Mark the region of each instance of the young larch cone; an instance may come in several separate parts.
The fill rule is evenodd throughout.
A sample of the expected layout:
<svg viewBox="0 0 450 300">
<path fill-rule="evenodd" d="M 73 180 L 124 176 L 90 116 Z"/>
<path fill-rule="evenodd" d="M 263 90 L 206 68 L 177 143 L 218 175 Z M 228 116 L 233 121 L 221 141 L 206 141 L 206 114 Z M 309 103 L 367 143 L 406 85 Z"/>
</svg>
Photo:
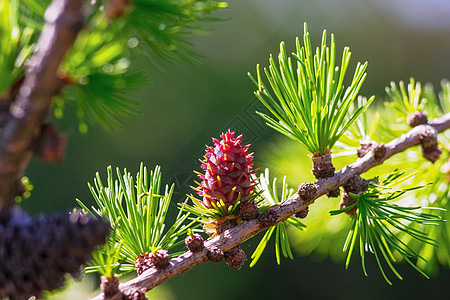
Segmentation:
<svg viewBox="0 0 450 300">
<path fill-rule="evenodd" d="M 203 197 L 203 204 L 208 208 L 213 208 L 212 203 L 216 203 L 222 200 L 226 208 L 236 204 L 237 199 L 240 197 L 241 201 L 245 201 L 253 192 L 255 182 L 251 179 L 251 175 L 256 173 L 252 170 L 253 162 L 253 154 L 247 152 L 249 145 L 242 147 L 241 140 L 242 136 L 234 137 L 234 133 L 229 130 L 224 134 L 220 134 L 221 140 L 213 139 L 214 147 L 207 146 L 206 153 L 202 162 L 201 168 L 205 170 L 205 174 L 199 174 L 199 178 L 203 180 L 197 190 L 199 195 Z"/>
</svg>

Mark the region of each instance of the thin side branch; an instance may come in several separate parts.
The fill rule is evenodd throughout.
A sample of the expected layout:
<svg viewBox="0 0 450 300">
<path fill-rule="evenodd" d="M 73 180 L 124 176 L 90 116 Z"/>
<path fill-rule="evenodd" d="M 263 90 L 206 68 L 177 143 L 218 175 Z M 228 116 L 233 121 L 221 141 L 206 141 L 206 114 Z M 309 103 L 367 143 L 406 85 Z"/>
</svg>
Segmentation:
<svg viewBox="0 0 450 300">
<path fill-rule="evenodd" d="M 297 193 L 270 209 L 276 217 L 276 223 L 281 222 L 293 215 L 305 209 L 319 197 L 343 185 L 355 174 L 361 174 L 378 165 L 394 155 L 416 145 L 420 144 L 420 137 L 427 128 L 427 126 L 432 126 L 436 131 L 441 132 L 450 128 L 450 112 L 435 120 L 430 125 L 421 125 L 416 127 L 385 145 L 385 152 L 383 156 L 373 150 L 367 153 L 364 157 L 360 158 L 353 163 L 336 172 L 332 178 L 316 180 L 317 190 L 312 199 L 306 200 Z M 226 231 L 220 235 L 205 243 L 205 249 L 195 254 L 189 251 L 177 257 L 170 260 L 170 266 L 164 270 L 158 270 L 154 268 L 149 269 L 139 276 L 125 283 L 120 284 L 119 289 L 124 292 L 136 289 L 140 289 L 149 290 L 174 276 L 185 272 L 195 266 L 208 260 L 207 255 L 207 249 L 217 247 L 223 251 L 227 251 L 266 228 L 258 219 L 244 222 L 238 226 Z M 103 293 L 92 299 L 98 300 L 103 299 Z M 117 300 L 121 299 L 118 294 L 117 297 L 107 298 L 113 300 Z"/>
<path fill-rule="evenodd" d="M 0 142 L 0 211 L 6 213 L 13 204 L 18 182 L 27 166 L 31 157 L 33 144 L 40 134 L 41 126 L 48 117 L 51 105 L 51 99 L 59 89 L 61 84 L 57 75 L 60 64 L 65 54 L 72 45 L 83 25 L 84 18 L 82 11 L 83 0 L 54 0 L 45 13 L 46 23 L 40 35 L 36 51 L 30 60 L 25 78 L 18 95 L 11 105 L 8 116 L 2 129 L 2 134 Z"/>
</svg>

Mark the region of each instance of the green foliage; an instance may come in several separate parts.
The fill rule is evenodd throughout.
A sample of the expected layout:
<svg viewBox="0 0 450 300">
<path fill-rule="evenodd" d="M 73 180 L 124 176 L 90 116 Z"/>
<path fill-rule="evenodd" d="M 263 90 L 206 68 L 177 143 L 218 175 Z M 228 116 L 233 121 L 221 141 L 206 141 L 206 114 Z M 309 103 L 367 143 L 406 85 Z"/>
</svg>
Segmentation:
<svg viewBox="0 0 450 300">
<path fill-rule="evenodd" d="M 173 224 L 167 230 L 165 222 L 174 187 L 166 185 L 163 193 L 161 195 L 161 173 L 159 165 L 149 173 L 142 163 L 136 177 L 136 182 L 126 168 L 123 175 L 117 167 L 116 172 L 118 179 L 114 180 L 113 172 L 111 167 L 107 167 L 107 185 L 104 186 L 98 172 L 94 180 L 94 187 L 88 184 L 97 206 L 89 210 L 80 200 L 76 200 L 82 208 L 95 216 L 99 216 L 110 223 L 113 231 L 116 232 L 106 246 L 101 249 L 95 257 L 96 262 L 105 262 L 90 266 L 88 271 L 104 272 L 114 270 L 117 263 L 116 254 L 117 248 L 120 244 L 120 271 L 127 272 L 135 269 L 134 262 L 139 255 L 148 252 L 155 252 L 160 249 L 170 250 L 182 244 L 184 240 L 179 240 L 180 236 L 185 235 L 193 223 L 184 224 L 188 216 L 180 211 Z M 111 263 L 106 268 L 106 262 Z M 179 253 L 172 253 L 172 257 Z"/>
<path fill-rule="evenodd" d="M 393 200 L 397 201 L 407 192 L 422 188 L 422 186 L 411 187 L 411 188 L 394 189 L 394 186 L 405 180 L 400 177 L 404 174 L 400 172 L 395 172 L 388 175 L 385 179 L 378 183 L 378 178 L 369 183 L 367 190 L 362 195 L 351 194 L 357 201 L 352 205 L 347 208 L 330 212 L 331 215 L 339 214 L 349 210 L 355 206 L 359 207 L 353 219 L 353 224 L 344 246 L 344 251 L 348 252 L 347 256 L 346 267 L 348 267 L 355 247 L 359 247 L 363 270 L 365 275 L 368 275 L 365 264 L 365 252 L 373 252 L 379 268 L 385 280 L 391 284 L 384 270 L 381 260 L 383 258 L 393 273 L 400 279 L 402 278 L 395 268 L 393 264 L 396 260 L 392 252 L 395 251 L 409 264 L 420 273 L 428 278 L 426 274 L 412 263 L 411 258 L 416 257 L 423 259 L 419 254 L 401 240 L 398 236 L 399 233 L 405 234 L 419 242 L 431 245 L 436 246 L 436 242 L 425 233 L 414 228 L 409 224 L 436 225 L 443 221 L 441 217 L 432 214 L 421 212 L 425 209 L 418 206 L 403 206 L 398 203 L 392 203 Z"/>
<path fill-rule="evenodd" d="M 381 165 L 370 170 L 364 177 L 371 178 L 380 174 L 388 174 L 396 169 L 415 174 L 410 180 L 412 185 L 425 187 L 408 192 L 408 206 L 416 206 L 445 208 L 446 212 L 439 212 L 442 219 L 448 220 L 450 216 L 450 206 L 448 186 L 449 174 L 449 165 L 450 133 L 446 131 L 438 135 L 438 139 L 443 151 L 439 160 L 433 164 L 424 159 L 417 147 L 411 148 L 388 159 Z M 288 231 L 296 236 L 291 241 L 292 249 L 302 255 L 311 255 L 321 258 L 329 257 L 334 260 L 339 261 L 344 259 L 342 251 L 338 251 L 339 245 L 343 244 L 353 222 L 348 222 L 348 215 L 344 214 L 337 215 L 330 218 L 325 215 L 327 211 L 336 209 L 338 201 L 320 199 L 312 205 L 308 217 L 303 221 L 309 229 L 300 233 Z M 405 115 L 390 107 L 372 105 L 349 129 L 339 141 L 345 143 L 344 152 L 338 152 L 339 148 L 335 148 L 333 161 L 337 169 L 341 168 L 353 162 L 357 156 L 341 155 L 349 150 L 354 155 L 359 140 L 365 141 L 364 135 L 379 143 L 386 143 L 411 129 L 405 122 Z M 445 222 L 437 226 L 429 226 L 422 224 L 410 224 L 413 228 L 425 233 L 430 238 L 437 241 L 438 247 L 418 241 L 407 234 L 397 233 L 397 237 L 416 252 L 419 256 L 425 258 L 416 260 L 417 266 L 429 274 L 436 274 L 441 266 L 450 267 L 450 241 L 449 237 L 450 223 Z M 287 175 L 292 184 L 313 180 L 309 173 L 309 164 L 304 149 L 297 149 L 295 143 L 288 141 L 283 142 L 279 138 L 272 143 L 268 143 L 265 151 L 258 153 L 261 160 L 273 166 L 272 171 Z M 430 120 L 447 112 L 450 102 L 449 92 L 450 84 L 447 80 L 442 80 L 440 89 L 435 90 L 430 83 L 425 84 L 423 90 L 424 108 Z M 376 115 L 380 116 L 376 127 L 371 121 Z M 394 252 L 395 257 L 399 262 L 403 258 Z M 428 186 L 424 180 L 433 183 Z"/>
<path fill-rule="evenodd" d="M 356 149 L 363 143 L 367 143 L 379 140 L 379 128 L 380 112 L 373 110 L 368 110 L 361 114 L 358 118 L 348 129 L 341 137 L 336 144 L 346 150 L 353 150 L 346 154 L 355 154 Z M 358 104 L 357 107 L 365 106 L 367 103 L 367 98 L 359 96 L 357 100 Z M 350 113 L 354 112 L 353 111 L 353 107 L 350 108 Z"/>
<path fill-rule="evenodd" d="M 255 92 L 256 97 L 261 101 L 274 117 L 258 112 L 268 125 L 286 136 L 304 145 L 310 153 L 324 153 L 329 151 L 349 127 L 368 106 L 373 101 L 374 97 L 370 98 L 365 105 L 357 107 L 353 112 L 349 113 L 350 106 L 356 105 L 355 101 L 366 76 L 367 62 L 363 64 L 357 64 L 350 86 L 344 91 L 344 79 L 350 60 L 351 54 L 348 47 L 343 48 L 341 67 L 335 66 L 336 54 L 334 35 L 331 35 L 331 44 L 329 48 L 326 43 L 327 33 L 323 32 L 321 46 L 317 48 L 313 57 L 309 33 L 305 23 L 303 41 L 305 46 L 301 46 L 298 37 L 296 41 L 296 51 L 291 59 L 287 54 L 284 42 L 280 43 L 280 51 L 277 63 L 271 54 L 269 61 L 269 69 L 264 68 L 264 72 L 275 97 L 270 92 L 267 85 L 262 81 L 259 66 L 257 64 L 257 79 L 248 74 L 258 88 Z"/>
<path fill-rule="evenodd" d="M 439 93 L 436 93 L 432 84 L 427 82 L 424 87 L 423 96 L 426 100 L 424 103 L 425 104 L 425 108 L 431 118 L 441 117 L 440 116 L 445 113 L 450 112 L 450 81 L 447 79 L 442 79 L 440 85 L 441 85 L 441 89 Z"/>
<path fill-rule="evenodd" d="M 207 0 L 188 1 L 184 0 L 134 0 L 124 7 L 121 15 L 111 17 L 107 15 L 110 1 L 90 1 L 85 27 L 79 35 L 72 49 L 66 56 L 61 66 L 60 75 L 64 86 L 54 100 L 54 114 L 56 118 L 63 118 L 67 102 L 74 105 L 79 124 L 79 130 L 84 133 L 88 130 L 88 123 L 96 123 L 110 131 L 122 127 L 121 117 L 137 113 L 137 103 L 124 95 L 129 91 L 148 84 L 147 76 L 138 69 L 134 68 L 130 65 L 131 58 L 140 53 L 153 65 L 158 65 L 157 60 L 152 57 L 152 52 L 171 62 L 179 58 L 189 61 L 198 61 L 199 57 L 185 38 L 191 33 L 199 33 L 207 31 L 202 24 L 216 20 L 208 15 L 214 11 L 227 7 L 227 2 Z M 3 80 L 0 84 L 0 94 L 10 88 L 23 73 L 23 62 L 31 54 L 35 37 L 32 33 L 42 31 L 45 11 L 50 2 L 49 0 L 23 0 L 20 4 L 15 0 L 5 0 L 1 5 L 0 17 L 3 24 L 9 24 L 0 33 L 1 50 L 0 61 L 0 75 Z"/>
<path fill-rule="evenodd" d="M 133 115 L 138 112 L 138 103 L 125 96 L 126 93 L 143 85 L 147 81 L 145 77 L 142 73 L 131 74 L 127 73 L 111 74 L 100 72 L 90 74 L 88 77 L 83 77 L 80 84 L 75 84 L 67 86 L 54 100 L 54 113 L 57 118 L 62 118 L 64 113 L 65 104 L 67 100 L 76 106 L 76 114 L 79 121 L 79 131 L 85 133 L 88 129 L 87 120 L 94 120 L 105 129 L 111 131 L 120 127 L 122 124 L 120 117 Z"/>
<path fill-rule="evenodd" d="M 226 216 L 233 215 L 237 216 L 239 212 L 239 207 L 241 203 L 240 194 L 238 197 L 234 205 L 226 205 L 222 199 L 221 199 L 216 203 L 212 201 L 211 204 L 214 207 L 210 208 L 206 207 L 200 199 L 198 199 L 192 195 L 188 195 L 188 198 L 192 200 L 192 205 L 187 204 L 179 204 L 180 207 L 183 206 L 185 211 L 191 213 L 196 216 L 199 217 L 198 221 L 203 222 L 208 222 L 208 219 L 219 219 Z"/>
<path fill-rule="evenodd" d="M 76 106 L 76 113 L 79 120 L 79 128 L 82 133 L 87 131 L 87 120 L 95 121 L 107 130 L 114 130 L 121 126 L 120 116 L 129 116 L 137 112 L 137 103 L 125 96 L 128 91 L 144 86 L 148 81 L 143 73 L 130 74 L 129 48 L 124 40 L 116 38 L 119 30 L 116 24 L 109 25 L 104 15 L 97 15 L 91 21 L 88 28 L 79 35 L 73 48 L 66 57 L 61 67 L 63 73 L 68 79 L 69 83 L 55 99 L 54 113 L 57 118 L 63 118 L 65 103 L 68 102 Z"/>
<path fill-rule="evenodd" d="M 277 264 L 281 264 L 281 254 L 286 258 L 294 259 L 293 257 L 286 227 L 291 226 L 302 231 L 306 226 L 295 217 L 291 216 L 286 221 L 278 223 L 268 229 L 255 250 L 251 257 L 252 261 L 249 267 L 253 267 L 259 260 L 274 232 L 275 232 L 275 252 Z M 286 177 L 283 178 L 281 189 L 281 193 L 279 193 L 279 189 L 277 186 L 277 178 L 273 178 L 272 185 L 270 182 L 269 169 L 266 169 L 264 174 L 261 174 L 256 189 L 260 191 L 262 200 L 259 203 L 260 210 L 263 211 L 278 204 L 283 200 L 287 199 L 295 193 L 293 189 L 289 187 L 286 181 Z"/>
<path fill-rule="evenodd" d="M 227 7 L 227 3 L 222 1 L 200 0 L 163 0 L 133 0 L 131 11 L 117 22 L 120 22 L 126 39 L 134 37 L 148 47 L 138 47 L 151 63 L 156 64 L 155 60 L 150 58 L 152 53 L 156 53 L 160 57 L 169 61 L 173 61 L 179 58 L 189 61 L 198 61 L 198 56 L 191 50 L 192 46 L 185 40 L 185 36 L 190 33 L 201 33 L 207 30 L 200 25 L 217 19 L 207 16 L 212 12 L 219 9 Z"/>
<path fill-rule="evenodd" d="M 388 96 L 391 101 L 386 103 L 386 105 L 396 110 L 400 113 L 404 114 L 405 116 L 414 112 L 423 110 L 424 102 L 422 97 L 421 99 L 421 93 L 422 91 L 420 82 L 415 82 L 414 78 L 410 78 L 410 82 L 407 87 L 407 92 L 403 81 L 399 81 L 399 86 L 398 88 L 394 81 L 390 83 L 390 87 L 386 87 L 386 92 Z"/>
<path fill-rule="evenodd" d="M 403 156 L 390 158 L 390 163 L 406 171 L 413 171 L 417 172 L 414 184 L 422 184 L 425 177 L 431 184 L 422 189 L 415 191 L 414 197 L 417 204 L 433 207 L 447 209 L 441 214 L 443 219 L 450 220 L 449 182 L 450 178 L 450 166 L 449 161 L 450 155 L 448 151 L 450 148 L 450 133 L 447 131 L 438 135 L 438 141 L 442 148 L 442 153 L 438 161 L 433 164 L 424 160 L 422 156 L 417 151 L 409 150 Z M 414 228 L 425 232 L 439 243 L 439 247 L 421 243 L 407 236 L 402 237 L 405 243 L 417 251 L 424 260 L 418 260 L 417 265 L 422 269 L 430 273 L 436 273 L 439 269 L 439 265 L 446 266 L 450 266 L 450 223 L 446 222 L 438 226 L 424 226 L 420 224 L 415 224 Z M 436 118 L 448 112 L 450 107 L 450 82 L 445 79 L 441 81 L 441 89 L 437 94 L 431 83 L 424 84 L 423 98 L 424 108 L 430 118 Z"/>
<path fill-rule="evenodd" d="M 24 62 L 29 57 L 35 47 L 32 42 L 33 28 L 20 26 L 19 21 L 19 0 L 2 0 L 0 3 L 0 23 L 1 24 L 0 35 L 0 97 L 3 93 L 7 93 L 14 83 L 15 84 L 24 74 Z"/>
<path fill-rule="evenodd" d="M 92 252 L 92 259 L 89 263 L 85 270 L 86 273 L 99 273 L 107 278 L 111 278 L 120 273 L 121 263 L 121 257 L 122 241 L 117 242 L 117 232 L 113 231 L 108 238 L 105 244 L 100 247 L 96 251 Z M 123 273 L 119 275 L 123 275 Z"/>
</svg>

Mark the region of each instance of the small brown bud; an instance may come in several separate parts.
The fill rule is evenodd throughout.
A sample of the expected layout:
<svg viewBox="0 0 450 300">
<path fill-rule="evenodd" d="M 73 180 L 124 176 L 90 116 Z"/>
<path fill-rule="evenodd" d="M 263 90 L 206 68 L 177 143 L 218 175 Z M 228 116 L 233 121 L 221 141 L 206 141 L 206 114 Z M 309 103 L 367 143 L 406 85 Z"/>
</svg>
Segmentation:
<svg viewBox="0 0 450 300">
<path fill-rule="evenodd" d="M 126 9 L 129 4 L 129 0 L 109 0 L 109 5 L 106 12 L 106 16 L 108 20 L 121 17 L 125 12 Z"/>
<path fill-rule="evenodd" d="M 149 253 L 147 252 L 143 253 L 142 253 L 136 258 L 135 263 L 134 263 L 137 274 L 140 275 L 144 272 L 152 267 L 152 266 L 149 259 Z"/>
<path fill-rule="evenodd" d="M 108 278 L 104 276 L 101 276 L 101 282 L 100 287 L 105 299 L 109 299 L 111 297 L 119 293 L 119 281 L 116 275 L 111 278 Z"/>
<path fill-rule="evenodd" d="M 312 156 L 313 166 L 312 172 L 316 178 L 316 179 L 333 177 L 335 169 L 332 163 L 331 157 L 330 153 L 317 153 Z"/>
<path fill-rule="evenodd" d="M 344 190 L 348 192 L 351 192 L 356 194 L 360 194 L 364 192 L 367 188 L 369 183 L 369 180 L 365 180 L 361 178 L 359 174 L 354 174 L 343 186 Z"/>
<path fill-rule="evenodd" d="M 382 143 L 375 145 L 373 149 L 375 161 L 376 160 L 378 161 L 385 157 L 386 153 L 386 148 L 384 144 Z"/>
<path fill-rule="evenodd" d="M 367 153 L 371 151 L 373 146 L 375 142 L 371 141 L 366 141 L 368 142 L 360 142 L 360 146 L 357 150 L 357 156 L 360 158 L 364 157 Z"/>
<path fill-rule="evenodd" d="M 302 218 L 306 218 L 309 212 L 309 208 L 307 208 L 305 209 L 300 211 L 295 214 L 296 217 L 300 218 L 304 219 Z"/>
<path fill-rule="evenodd" d="M 59 163 L 63 161 L 66 147 L 67 143 L 67 134 L 58 132 L 56 125 L 50 124 L 44 124 L 41 130 L 41 134 L 37 141 L 34 149 L 35 153 L 38 157 L 44 161 L 49 162 L 54 162 Z"/>
<path fill-rule="evenodd" d="M 411 126 L 411 127 L 415 127 L 419 125 L 426 124 L 428 123 L 427 117 L 425 113 L 421 111 L 415 111 L 415 112 L 408 115 L 407 118 L 407 124 Z"/>
<path fill-rule="evenodd" d="M 435 149 L 429 150 L 426 153 L 422 148 L 424 158 L 428 160 L 433 163 L 437 161 L 440 157 L 440 155 L 442 152 L 440 145 L 439 147 L 438 145 Z"/>
<path fill-rule="evenodd" d="M 424 157 L 429 160 L 433 163 L 437 160 L 438 160 L 442 151 L 440 146 L 438 146 L 437 138 L 438 132 L 434 128 L 430 126 L 426 126 L 422 132 L 420 133 L 421 149 Z"/>
<path fill-rule="evenodd" d="M 215 262 L 220 262 L 224 259 L 224 255 L 223 251 L 216 247 L 212 247 L 208 249 L 207 256 L 210 261 Z"/>
<path fill-rule="evenodd" d="M 222 221 L 217 224 L 217 232 L 218 234 L 222 234 L 225 231 L 235 227 L 238 225 L 237 219 L 233 218 L 229 218 Z"/>
<path fill-rule="evenodd" d="M 225 252 L 224 254 L 226 262 L 229 266 L 239 269 L 242 267 L 246 260 L 246 256 L 245 253 L 240 246 L 237 246 Z"/>
<path fill-rule="evenodd" d="M 127 289 L 124 293 L 122 299 L 125 300 L 146 300 L 148 299 L 145 294 L 146 290 L 143 288 L 136 288 L 132 289 Z"/>
<path fill-rule="evenodd" d="M 362 179 L 359 174 L 354 174 L 343 186 L 343 192 L 341 197 L 340 206 L 341 209 L 344 209 L 354 204 L 357 200 L 357 198 L 351 197 L 349 194 L 350 192 L 356 194 L 361 194 L 365 192 L 367 188 L 370 181 Z M 356 213 L 357 209 L 357 204 L 351 209 L 345 212 L 353 217 Z"/>
<path fill-rule="evenodd" d="M 333 190 L 332 190 L 328 192 L 327 193 L 326 195 L 330 198 L 335 198 L 339 197 L 340 193 L 340 189 L 338 188 Z"/>
<path fill-rule="evenodd" d="M 298 193 L 301 198 L 306 201 L 310 201 L 313 200 L 317 191 L 317 185 L 313 183 L 309 183 L 307 182 L 301 184 L 298 189 Z"/>
<path fill-rule="evenodd" d="M 159 250 L 155 252 L 150 254 L 149 256 L 149 260 L 151 264 L 153 264 L 156 268 L 161 269 L 166 269 L 170 264 L 170 260 L 169 255 L 167 250 Z"/>
<path fill-rule="evenodd" d="M 344 209 L 354 204 L 357 200 L 356 198 L 352 197 L 344 190 L 344 191 L 342 194 L 341 200 L 339 206 L 340 204 L 340 209 Z M 358 208 L 356 204 L 354 207 L 347 211 L 346 212 L 347 215 L 353 216 L 355 215 Z"/>
<path fill-rule="evenodd" d="M 187 248 L 188 249 L 192 252 L 195 253 L 200 252 L 204 247 L 204 241 L 203 237 L 200 234 L 196 233 L 195 234 L 188 236 L 185 239 L 185 244 Z"/>
<path fill-rule="evenodd" d="M 253 202 L 248 201 L 241 204 L 240 205 L 240 213 L 239 211 L 240 217 L 244 220 L 249 220 L 256 219 L 259 215 L 259 213 L 258 208 L 254 202 Z"/>
<path fill-rule="evenodd" d="M 260 224 L 264 227 L 268 227 L 273 226 L 277 224 L 278 215 L 276 211 L 272 209 L 269 209 L 265 211 L 260 215 L 259 220 Z"/>
</svg>

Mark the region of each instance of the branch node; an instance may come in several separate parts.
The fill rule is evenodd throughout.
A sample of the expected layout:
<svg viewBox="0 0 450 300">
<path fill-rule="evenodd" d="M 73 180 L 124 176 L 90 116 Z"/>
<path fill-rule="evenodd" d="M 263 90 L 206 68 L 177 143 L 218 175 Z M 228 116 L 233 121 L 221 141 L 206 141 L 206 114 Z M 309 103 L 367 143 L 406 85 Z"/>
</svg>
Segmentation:
<svg viewBox="0 0 450 300">
<path fill-rule="evenodd" d="M 100 288 L 104 295 L 104 299 L 106 300 L 112 298 L 112 297 L 118 295 L 116 294 L 122 295 L 122 293 L 119 289 L 119 281 L 116 275 L 110 278 L 108 278 L 102 275 L 101 277 L 101 281 Z"/>
<path fill-rule="evenodd" d="M 376 142 L 372 141 L 360 141 L 360 145 L 357 149 L 357 154 L 358 158 L 360 158 L 364 157 L 367 153 L 371 151 L 373 147 Z"/>
<path fill-rule="evenodd" d="M 334 176 L 335 169 L 332 163 L 331 154 L 327 152 L 325 153 L 316 153 L 311 157 L 313 162 L 313 167 L 312 172 L 316 179 L 325 178 L 329 178 Z"/>
<path fill-rule="evenodd" d="M 420 147 L 424 157 L 425 158 L 433 163 L 437 160 L 438 160 L 442 151 L 440 146 L 438 146 L 437 138 L 438 132 L 436 129 L 431 126 L 425 126 L 421 132 L 419 132 L 419 137 L 421 145 L 421 147 Z"/>
<path fill-rule="evenodd" d="M 298 189 L 298 195 L 305 201 L 309 201 L 307 202 L 314 200 L 318 187 L 317 185 L 318 184 L 305 182 L 300 185 Z"/>
<path fill-rule="evenodd" d="M 221 262 L 223 259 L 224 261 L 224 254 L 222 250 L 217 247 L 213 246 L 209 248 L 208 247 L 207 255 L 208 259 L 213 262 Z"/>
<path fill-rule="evenodd" d="M 238 224 L 238 223 L 237 219 L 233 216 L 233 218 L 229 218 L 228 216 L 224 218 L 226 219 L 220 220 L 218 220 L 217 229 L 217 234 L 221 234 L 227 230 L 228 230 L 237 226 Z"/>
<path fill-rule="evenodd" d="M 195 234 L 188 236 L 185 239 L 185 244 L 188 250 L 189 250 L 194 253 L 196 253 L 202 251 L 204 247 L 204 240 L 202 236 L 200 234 L 196 233 Z"/>
<path fill-rule="evenodd" d="M 414 127 L 418 126 L 419 125 L 426 124 L 429 122 L 425 113 L 421 111 L 416 111 L 413 113 L 408 114 L 406 121 L 409 126 Z"/>
<path fill-rule="evenodd" d="M 148 299 L 145 294 L 146 290 L 145 288 L 130 288 L 123 292 L 123 300 L 146 300 Z"/>
<path fill-rule="evenodd" d="M 340 191 L 339 186 L 338 188 L 330 191 L 328 191 L 326 195 L 330 198 L 336 198 L 340 196 Z"/>
<path fill-rule="evenodd" d="M 350 196 L 349 193 L 352 193 L 360 195 L 366 190 L 370 181 L 362 179 L 359 174 L 354 174 L 343 186 L 343 191 L 340 203 L 340 209 L 344 209 L 354 204 L 358 200 L 355 198 Z M 345 212 L 352 216 L 356 214 L 357 209 L 357 205 L 351 209 Z"/>
<path fill-rule="evenodd" d="M 262 226 L 263 227 L 269 227 L 273 226 L 277 224 L 278 214 L 273 208 L 272 208 L 265 211 L 261 214 L 259 218 L 259 222 Z"/>
<path fill-rule="evenodd" d="M 65 151 L 67 143 L 67 135 L 64 133 L 60 133 L 56 125 L 47 123 L 42 125 L 41 129 L 41 133 L 36 142 L 34 149 L 35 154 L 42 160 L 46 162 L 59 163 L 63 161 L 65 155 Z"/>
<path fill-rule="evenodd" d="M 135 266 L 137 274 L 140 275 L 144 272 L 153 267 L 157 269 L 166 269 L 170 264 L 170 260 L 169 255 L 167 250 L 160 249 L 153 253 L 147 253 L 149 252 L 142 253 L 136 258 L 135 262 Z"/>
<path fill-rule="evenodd" d="M 373 147 L 373 151 L 374 157 L 376 161 L 380 161 L 385 157 L 386 153 L 386 148 L 384 144 L 382 143 L 378 144 L 377 144 Z"/>
<path fill-rule="evenodd" d="M 309 208 L 307 206 L 307 208 L 296 213 L 295 216 L 302 219 L 307 217 L 307 216 L 309 212 Z"/>
<path fill-rule="evenodd" d="M 239 210 L 239 214 L 243 221 L 244 220 L 252 220 L 258 218 L 259 214 L 258 208 L 254 202 L 247 201 L 241 204 L 240 205 Z"/>
</svg>

